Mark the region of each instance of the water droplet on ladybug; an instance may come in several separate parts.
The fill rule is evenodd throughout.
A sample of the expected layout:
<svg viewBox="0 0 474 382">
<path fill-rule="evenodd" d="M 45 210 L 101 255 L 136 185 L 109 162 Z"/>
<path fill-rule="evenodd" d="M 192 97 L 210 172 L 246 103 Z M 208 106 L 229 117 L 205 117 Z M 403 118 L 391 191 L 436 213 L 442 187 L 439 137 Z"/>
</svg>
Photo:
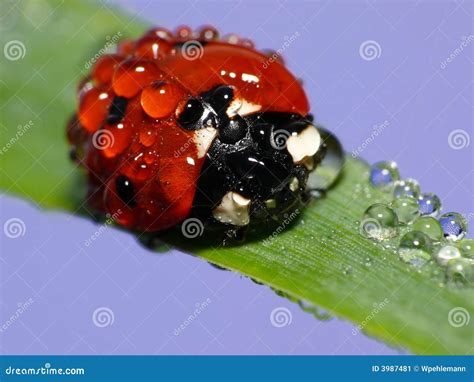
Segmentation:
<svg viewBox="0 0 474 382">
<path fill-rule="evenodd" d="M 123 59 L 120 55 L 116 54 L 112 54 L 108 55 L 104 55 L 99 58 L 95 64 L 92 73 L 92 77 L 96 84 L 103 85 L 111 82 L 112 78 L 115 68 Z"/>
<path fill-rule="evenodd" d="M 219 37 L 219 32 L 214 27 L 210 26 L 203 26 L 199 31 L 199 38 L 203 40 L 208 41 L 217 40 Z"/>
<path fill-rule="evenodd" d="M 171 41 L 173 39 L 173 35 L 171 31 L 165 28 L 161 27 L 156 27 L 158 28 L 154 28 L 148 31 L 146 35 L 158 37 L 159 38 L 167 41 Z"/>
<path fill-rule="evenodd" d="M 78 117 L 81 124 L 87 131 L 92 132 L 98 130 L 108 113 L 109 106 L 111 102 L 111 95 L 108 90 L 96 87 L 92 88 L 83 95 L 80 101 Z"/>
<path fill-rule="evenodd" d="M 157 81 L 144 88 L 141 94 L 141 105 L 143 109 L 150 117 L 159 119 L 168 117 L 175 111 L 180 100 L 184 99 L 184 93 L 176 86 L 170 83 L 162 81 Z"/>
<path fill-rule="evenodd" d="M 337 180 L 341 172 L 344 162 L 344 152 L 341 144 L 337 138 L 329 131 L 318 126 L 317 128 L 324 146 L 325 153 L 324 157 L 315 170 L 308 175 L 307 187 L 310 191 L 316 191 L 316 192 L 329 189 Z M 323 148 L 320 148 L 314 157 L 318 157 L 319 151 Z"/>
<path fill-rule="evenodd" d="M 145 86 L 154 81 L 158 81 L 163 79 L 164 75 L 152 61 L 136 59 L 128 59 L 118 66 L 114 73 L 112 81 L 113 88 L 116 94 L 123 97 L 130 98 L 134 96 Z"/>
<path fill-rule="evenodd" d="M 151 35 L 146 35 L 137 41 L 134 54 L 136 58 L 141 58 L 155 60 L 160 60 L 166 57 L 170 53 L 173 48 L 171 44 L 167 41 L 156 37 Z"/>
<path fill-rule="evenodd" d="M 188 26 L 180 26 L 176 28 L 175 33 L 176 37 L 180 40 L 184 40 L 189 39 L 193 37 L 193 33 L 192 29 Z"/>
</svg>

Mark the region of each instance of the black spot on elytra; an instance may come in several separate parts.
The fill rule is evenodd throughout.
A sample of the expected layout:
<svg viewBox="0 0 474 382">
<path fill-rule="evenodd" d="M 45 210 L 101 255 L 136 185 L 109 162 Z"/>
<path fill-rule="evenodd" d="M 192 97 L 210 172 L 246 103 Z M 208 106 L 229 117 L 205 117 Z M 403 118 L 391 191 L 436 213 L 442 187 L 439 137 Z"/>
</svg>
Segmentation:
<svg viewBox="0 0 474 382">
<path fill-rule="evenodd" d="M 129 206 L 132 207 L 136 206 L 135 189 L 131 181 L 125 175 L 121 175 L 117 177 L 115 184 L 117 194 L 121 200 Z"/>
<path fill-rule="evenodd" d="M 109 112 L 106 121 L 107 123 L 112 124 L 119 123 L 123 118 L 125 114 L 128 102 L 128 100 L 124 97 L 116 96 L 112 101 L 109 108 Z"/>
</svg>

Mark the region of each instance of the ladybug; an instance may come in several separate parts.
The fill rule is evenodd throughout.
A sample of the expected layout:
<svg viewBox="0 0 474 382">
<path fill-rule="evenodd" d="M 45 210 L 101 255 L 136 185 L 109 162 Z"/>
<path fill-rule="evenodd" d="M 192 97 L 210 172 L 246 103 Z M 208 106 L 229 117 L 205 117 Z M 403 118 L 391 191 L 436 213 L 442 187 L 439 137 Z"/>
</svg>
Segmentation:
<svg viewBox="0 0 474 382">
<path fill-rule="evenodd" d="M 119 44 L 115 53 L 102 56 L 96 61 L 89 75 L 78 85 L 78 110 L 68 124 L 67 133 L 73 160 L 85 169 L 87 176 L 87 204 L 97 212 L 111 214 L 119 225 L 142 231 L 162 231 L 181 223 L 190 217 L 197 217 L 207 223 L 234 230 L 282 216 L 298 209 L 307 194 L 306 186 L 309 174 L 314 171 L 324 156 L 324 145 L 319 131 L 313 124 L 306 95 L 299 80 L 292 75 L 277 54 L 270 56 L 255 49 L 251 41 L 232 35 L 222 38 L 214 27 L 204 27 L 195 33 L 188 27 L 180 27 L 173 33 L 163 28 L 154 28 L 135 41 L 126 41 Z"/>
</svg>

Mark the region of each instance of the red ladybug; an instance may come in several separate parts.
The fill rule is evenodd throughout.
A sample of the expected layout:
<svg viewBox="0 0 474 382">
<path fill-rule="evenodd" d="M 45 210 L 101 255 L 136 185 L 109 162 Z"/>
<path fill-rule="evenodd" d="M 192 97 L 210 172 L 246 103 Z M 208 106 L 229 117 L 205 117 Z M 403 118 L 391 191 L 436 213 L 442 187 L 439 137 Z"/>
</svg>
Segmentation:
<svg viewBox="0 0 474 382">
<path fill-rule="evenodd" d="M 274 218 L 297 207 L 305 193 L 308 175 L 324 156 L 320 135 L 311 122 L 307 97 L 300 83 L 281 62 L 254 49 L 251 41 L 233 36 L 221 39 L 213 27 L 205 27 L 195 33 L 187 27 L 181 27 L 174 33 L 162 28 L 152 29 L 136 41 L 127 41 L 120 44 L 116 53 L 103 56 L 96 62 L 89 76 L 80 84 L 78 92 L 79 107 L 76 116 L 69 122 L 67 133 L 74 159 L 85 168 L 88 178 L 87 204 L 94 209 L 112 215 L 120 225 L 144 231 L 160 231 L 173 226 L 192 216 L 232 228 L 247 226 L 250 222 Z"/>
</svg>

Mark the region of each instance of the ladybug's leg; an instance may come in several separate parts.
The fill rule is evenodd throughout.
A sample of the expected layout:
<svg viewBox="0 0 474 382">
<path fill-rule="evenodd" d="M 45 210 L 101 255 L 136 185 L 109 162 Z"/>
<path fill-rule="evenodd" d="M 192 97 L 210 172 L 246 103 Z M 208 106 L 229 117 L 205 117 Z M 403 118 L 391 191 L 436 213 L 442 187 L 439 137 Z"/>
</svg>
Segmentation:
<svg viewBox="0 0 474 382">
<path fill-rule="evenodd" d="M 236 244 L 243 243 L 245 239 L 246 234 L 248 230 L 248 226 L 231 226 L 225 231 L 225 235 L 222 244 L 224 246 L 230 246 Z"/>
</svg>

